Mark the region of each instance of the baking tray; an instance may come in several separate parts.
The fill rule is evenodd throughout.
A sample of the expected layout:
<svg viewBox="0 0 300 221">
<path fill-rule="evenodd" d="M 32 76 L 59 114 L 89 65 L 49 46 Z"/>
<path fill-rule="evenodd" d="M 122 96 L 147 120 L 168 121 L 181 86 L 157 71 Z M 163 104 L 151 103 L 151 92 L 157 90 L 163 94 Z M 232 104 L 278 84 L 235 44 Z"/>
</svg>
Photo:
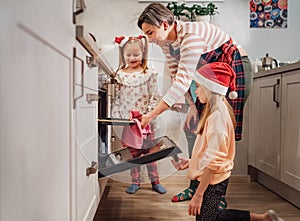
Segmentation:
<svg viewBox="0 0 300 221">
<path fill-rule="evenodd" d="M 132 158 L 128 148 L 125 148 L 107 155 L 101 157 L 99 161 L 100 161 L 98 170 L 100 178 L 117 173 L 136 167 L 136 166 L 145 164 L 160 160 L 167 157 L 173 157 L 177 161 L 178 159 L 177 154 L 182 153 L 181 149 L 170 139 L 166 136 L 164 136 L 153 140 L 149 146 L 150 152 L 147 154 L 136 158 Z"/>
<path fill-rule="evenodd" d="M 125 126 L 133 125 L 137 122 L 128 119 L 116 118 L 100 118 L 102 119 L 98 119 L 99 124 L 104 125 L 108 125 Z"/>
</svg>

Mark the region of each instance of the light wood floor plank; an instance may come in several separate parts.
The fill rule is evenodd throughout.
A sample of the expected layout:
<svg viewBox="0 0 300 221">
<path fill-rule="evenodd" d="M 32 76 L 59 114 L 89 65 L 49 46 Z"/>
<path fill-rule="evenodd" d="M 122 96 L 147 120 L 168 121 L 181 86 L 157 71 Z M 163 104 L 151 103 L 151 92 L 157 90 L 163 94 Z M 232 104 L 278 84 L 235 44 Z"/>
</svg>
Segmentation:
<svg viewBox="0 0 300 221">
<path fill-rule="evenodd" d="M 127 194 L 124 190 L 128 187 L 128 183 L 123 183 L 110 179 L 107 185 L 95 216 L 94 221 L 109 220 L 118 221 L 116 220 L 135 221 L 146 221 L 150 220 L 163 221 L 180 221 L 184 220 L 186 221 L 195 220 L 195 218 L 187 214 L 188 201 L 176 203 L 171 202 L 172 196 L 187 187 L 189 183 L 188 179 L 184 176 L 180 174 L 179 175 L 175 174 L 161 181 L 162 185 L 167 188 L 168 192 L 165 194 L 161 195 L 153 191 L 150 184 L 143 184 L 136 194 Z M 231 182 L 228 187 L 226 199 L 228 204 L 228 208 L 248 210 L 258 213 L 262 213 L 269 209 L 273 209 L 277 211 L 279 215 L 287 221 L 300 221 L 300 210 L 283 199 L 256 182 L 243 183 Z"/>
</svg>

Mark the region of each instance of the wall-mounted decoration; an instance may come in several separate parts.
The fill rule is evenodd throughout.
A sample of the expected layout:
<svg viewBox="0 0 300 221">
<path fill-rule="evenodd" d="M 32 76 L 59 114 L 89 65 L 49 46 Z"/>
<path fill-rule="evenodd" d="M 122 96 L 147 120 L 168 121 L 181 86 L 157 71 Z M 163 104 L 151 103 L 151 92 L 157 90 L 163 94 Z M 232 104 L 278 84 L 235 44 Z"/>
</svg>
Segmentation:
<svg viewBox="0 0 300 221">
<path fill-rule="evenodd" d="M 250 0 L 250 28 L 287 28 L 288 0 Z"/>
</svg>

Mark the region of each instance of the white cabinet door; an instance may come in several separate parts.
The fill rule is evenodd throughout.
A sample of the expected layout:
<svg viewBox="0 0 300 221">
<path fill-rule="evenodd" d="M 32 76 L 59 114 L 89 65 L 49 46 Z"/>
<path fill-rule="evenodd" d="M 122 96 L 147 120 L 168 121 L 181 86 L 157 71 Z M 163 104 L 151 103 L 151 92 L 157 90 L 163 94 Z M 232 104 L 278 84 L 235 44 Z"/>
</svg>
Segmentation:
<svg viewBox="0 0 300 221">
<path fill-rule="evenodd" d="M 31 24 L 29 20 L 22 17 L 24 13 L 22 2 L 16 9 L 12 4 L 16 1 L 3 1 L 7 4 L 3 6 L 1 0 L 0 15 L 1 40 L 0 45 L 1 50 L 0 101 L 1 105 L 0 118 L 1 123 L 0 136 L 0 168 L 1 172 L 0 179 L 0 187 L 1 203 L 0 220 L 7 221 L 46 221 L 71 220 L 71 179 L 70 175 L 71 155 L 71 135 L 70 131 L 71 119 L 71 85 L 72 47 L 74 43 L 73 34 L 68 30 L 62 33 L 58 31 L 67 29 L 65 25 L 56 22 L 57 26 L 50 26 L 56 37 L 56 45 L 52 44 L 45 36 L 44 27 L 57 19 L 47 15 L 54 13 L 46 9 L 39 0 L 34 5 L 29 1 L 24 1 L 26 7 L 31 7 L 30 17 L 35 16 L 35 20 L 41 24 L 39 31 L 31 29 Z M 68 7 L 60 8 L 67 13 L 72 8 L 70 3 Z M 44 17 L 39 16 L 39 9 L 45 12 Z M 72 26 L 71 19 L 69 25 Z"/>
<path fill-rule="evenodd" d="M 255 79 L 254 84 L 254 89 L 255 91 L 252 98 L 252 104 L 255 108 L 253 115 L 250 119 L 251 124 L 255 125 L 255 136 L 251 137 L 258 140 L 255 141 L 255 166 L 262 171 L 276 178 L 279 178 L 279 173 L 280 163 L 279 159 L 280 149 L 280 85 L 280 77 L 276 76 L 267 77 Z"/>
<path fill-rule="evenodd" d="M 300 192 L 300 116 L 299 112 L 300 108 L 300 70 L 289 72 L 283 74 L 282 81 L 282 128 L 281 132 L 282 136 L 281 163 L 281 177 L 282 181 L 288 184 L 296 189 Z"/>
<path fill-rule="evenodd" d="M 92 161 L 98 161 L 98 102 L 96 101 L 87 102 L 87 95 L 98 99 L 98 69 L 94 68 L 90 69 L 86 63 L 86 57 L 88 54 L 78 42 L 76 49 L 76 58 L 74 59 L 75 85 L 74 97 L 76 98 L 75 108 L 73 111 L 73 131 L 75 154 L 75 196 L 76 220 L 80 221 L 89 220 L 93 220 L 99 201 L 99 196 L 98 173 L 95 173 L 88 176 L 86 174 L 86 168 L 91 166 Z"/>
</svg>

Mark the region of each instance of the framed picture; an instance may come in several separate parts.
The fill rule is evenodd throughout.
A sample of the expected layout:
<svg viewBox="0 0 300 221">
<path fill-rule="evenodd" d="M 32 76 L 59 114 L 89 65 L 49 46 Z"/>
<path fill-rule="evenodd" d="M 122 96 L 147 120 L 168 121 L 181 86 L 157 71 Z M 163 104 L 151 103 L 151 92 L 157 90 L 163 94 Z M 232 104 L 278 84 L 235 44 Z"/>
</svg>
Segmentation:
<svg viewBox="0 0 300 221">
<path fill-rule="evenodd" d="M 288 22 L 287 23 L 288 17 L 288 0 L 279 0 L 281 1 L 275 0 L 250 0 L 250 28 L 287 28 Z"/>
</svg>

